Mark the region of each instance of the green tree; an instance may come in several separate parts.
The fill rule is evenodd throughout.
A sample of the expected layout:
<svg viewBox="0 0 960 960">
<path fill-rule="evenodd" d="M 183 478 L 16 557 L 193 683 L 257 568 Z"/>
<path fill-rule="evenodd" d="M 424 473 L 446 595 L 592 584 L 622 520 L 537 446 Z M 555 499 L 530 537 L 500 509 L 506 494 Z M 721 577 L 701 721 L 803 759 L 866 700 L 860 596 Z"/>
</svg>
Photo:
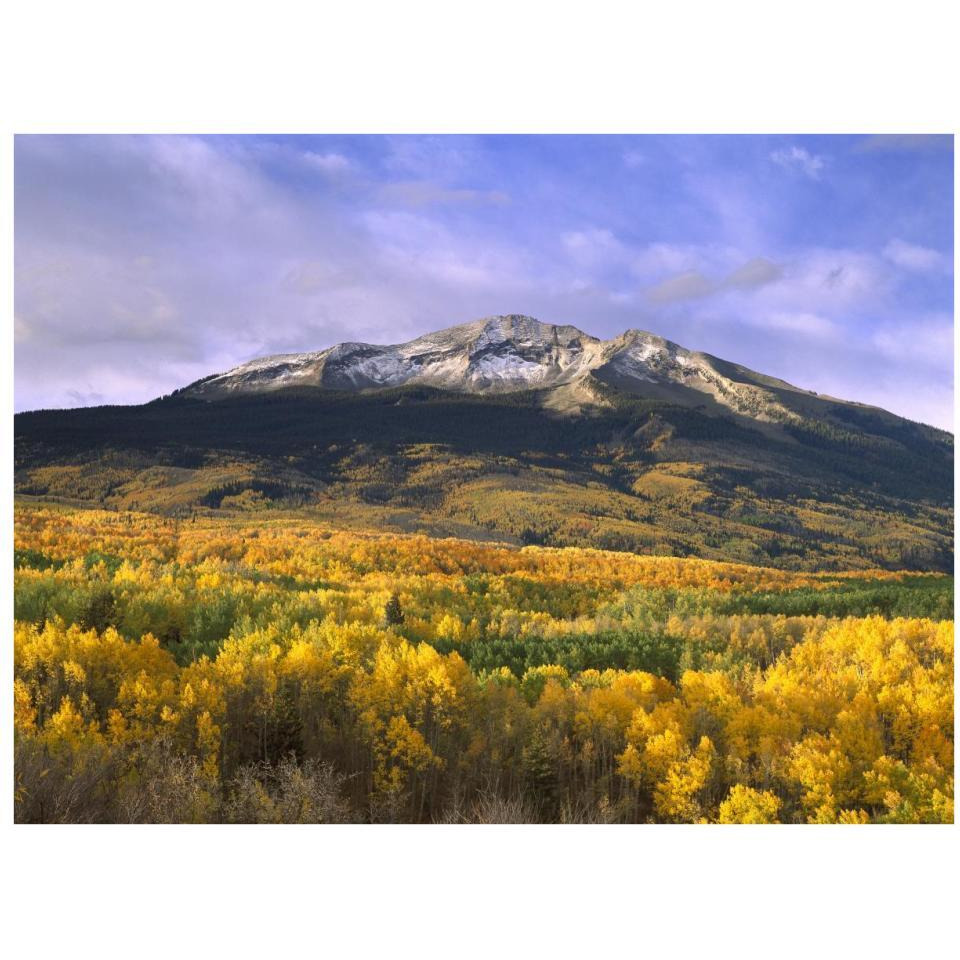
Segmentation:
<svg viewBox="0 0 960 960">
<path fill-rule="evenodd" d="M 398 595 L 393 593 L 386 604 L 384 612 L 384 620 L 387 626 L 400 625 L 404 622 L 404 616 Z"/>
</svg>

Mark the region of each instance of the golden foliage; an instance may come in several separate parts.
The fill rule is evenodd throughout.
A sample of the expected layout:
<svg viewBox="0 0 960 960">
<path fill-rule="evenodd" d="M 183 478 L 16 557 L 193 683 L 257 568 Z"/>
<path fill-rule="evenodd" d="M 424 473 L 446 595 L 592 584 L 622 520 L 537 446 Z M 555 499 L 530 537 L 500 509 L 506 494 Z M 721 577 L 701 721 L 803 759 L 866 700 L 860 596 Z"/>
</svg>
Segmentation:
<svg viewBox="0 0 960 960">
<path fill-rule="evenodd" d="M 684 644 L 685 668 L 668 677 L 640 669 L 572 669 L 553 663 L 530 666 L 520 675 L 503 666 L 475 671 L 457 651 L 493 641 L 521 645 L 570 636 L 603 638 L 637 588 L 709 590 L 721 595 L 806 588 L 826 591 L 844 582 L 843 575 L 813 575 L 697 560 L 644 557 L 582 549 L 525 549 L 415 536 L 345 533 L 306 524 L 181 523 L 139 514 L 19 509 L 15 545 L 35 559 L 17 569 L 17 587 L 34 612 L 15 623 L 14 717 L 18 748 L 17 801 L 20 818 L 74 817 L 79 807 L 43 801 L 42 768 L 103 802 L 101 817 L 163 818 L 162 792 L 143 793 L 147 769 L 163 769 L 164 790 L 177 791 L 181 819 L 309 818 L 432 819 L 491 795 L 522 799 L 526 816 L 728 823 L 953 821 L 953 621 L 872 616 L 840 618 L 666 613 L 656 629 Z M 385 624 L 383 608 L 395 593 L 404 610 L 403 624 Z M 188 630 L 216 640 L 194 650 L 184 638 Z M 229 610 L 222 637 L 210 626 L 220 608 Z M 899 574 L 875 572 L 875 581 L 896 581 Z M 654 621 L 630 620 L 641 635 Z"/>
</svg>

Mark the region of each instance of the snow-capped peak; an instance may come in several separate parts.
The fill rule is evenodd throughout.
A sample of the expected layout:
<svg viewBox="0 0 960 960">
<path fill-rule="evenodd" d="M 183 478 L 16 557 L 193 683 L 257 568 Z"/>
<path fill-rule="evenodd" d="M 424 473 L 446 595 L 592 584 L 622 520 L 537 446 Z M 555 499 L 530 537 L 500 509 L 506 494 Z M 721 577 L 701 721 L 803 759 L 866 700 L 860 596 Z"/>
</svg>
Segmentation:
<svg viewBox="0 0 960 960">
<path fill-rule="evenodd" d="M 529 316 L 512 314 L 485 318 L 427 334 L 405 343 L 384 346 L 347 341 L 322 351 L 261 357 L 187 387 L 183 395 L 212 400 L 236 394 L 270 392 L 296 386 L 308 386 L 345 391 L 373 390 L 415 384 L 462 392 L 502 392 L 560 387 L 593 378 L 639 393 L 683 387 L 685 402 L 689 402 L 689 391 L 707 395 L 716 403 L 757 419 L 783 419 L 791 415 L 766 387 L 769 380 L 737 367 L 743 377 L 720 372 L 713 357 L 693 352 L 652 333 L 632 329 L 611 340 L 602 341 L 572 326 L 545 324 Z"/>
</svg>

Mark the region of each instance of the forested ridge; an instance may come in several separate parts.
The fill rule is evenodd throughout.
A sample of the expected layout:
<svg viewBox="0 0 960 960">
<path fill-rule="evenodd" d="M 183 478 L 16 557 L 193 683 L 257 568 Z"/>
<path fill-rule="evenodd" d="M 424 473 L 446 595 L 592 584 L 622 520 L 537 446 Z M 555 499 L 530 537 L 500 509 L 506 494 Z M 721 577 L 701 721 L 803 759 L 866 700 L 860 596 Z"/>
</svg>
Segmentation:
<svg viewBox="0 0 960 960">
<path fill-rule="evenodd" d="M 707 560 L 338 529 L 314 518 L 266 512 L 169 517 L 139 512 L 20 504 L 15 511 L 15 815 L 21 822 L 953 822 L 953 579 L 943 574 L 870 569 L 812 572 Z"/>
<path fill-rule="evenodd" d="M 504 394 L 460 394 L 423 387 L 404 387 L 354 395 L 308 388 L 207 402 L 177 395 L 136 407 L 109 407 L 19 414 L 15 421 L 16 490 L 25 497 L 186 517 L 197 513 L 296 510 L 341 527 L 388 529 L 552 546 L 578 546 L 671 556 L 693 556 L 794 569 L 952 569 L 952 435 L 875 410 L 808 397 L 802 416 L 776 425 L 633 395 L 597 381 L 593 388 L 604 404 L 584 413 L 560 415 L 549 407 L 550 392 L 533 390 Z"/>
</svg>

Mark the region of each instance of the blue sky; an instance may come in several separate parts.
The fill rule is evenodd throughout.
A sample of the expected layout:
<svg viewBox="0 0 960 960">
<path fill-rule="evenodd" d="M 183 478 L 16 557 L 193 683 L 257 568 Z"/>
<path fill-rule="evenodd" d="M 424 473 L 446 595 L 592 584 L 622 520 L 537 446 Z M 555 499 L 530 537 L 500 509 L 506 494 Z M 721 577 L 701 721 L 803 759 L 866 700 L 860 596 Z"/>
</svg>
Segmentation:
<svg viewBox="0 0 960 960">
<path fill-rule="evenodd" d="M 159 136 L 20 136 L 15 143 L 15 400 L 17 409 L 144 401 L 258 355 L 321 349 L 342 340 L 396 343 L 440 327 L 498 313 L 523 313 L 608 338 L 634 326 L 826 394 L 877 404 L 900 414 L 953 429 L 953 145 L 950 136 L 642 136 Z"/>
</svg>

